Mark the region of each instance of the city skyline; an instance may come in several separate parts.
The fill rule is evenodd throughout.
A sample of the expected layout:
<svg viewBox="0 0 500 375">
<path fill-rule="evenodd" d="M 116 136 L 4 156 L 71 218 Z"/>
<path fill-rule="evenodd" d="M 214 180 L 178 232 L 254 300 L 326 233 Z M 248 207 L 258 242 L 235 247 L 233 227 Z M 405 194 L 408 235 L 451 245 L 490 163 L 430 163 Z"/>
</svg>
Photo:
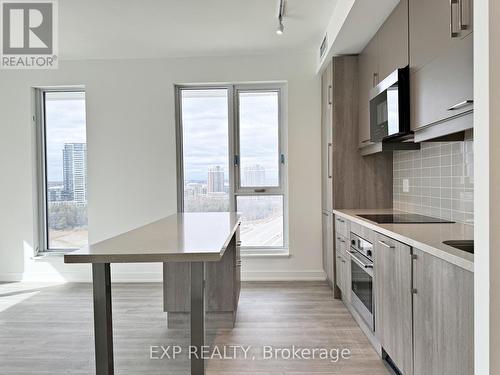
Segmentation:
<svg viewBox="0 0 500 375">
<path fill-rule="evenodd" d="M 45 94 L 46 140 L 47 182 L 63 182 L 63 158 L 61 158 L 61 152 L 64 148 L 64 144 L 75 143 L 86 143 L 85 92 L 49 92 Z"/>
</svg>

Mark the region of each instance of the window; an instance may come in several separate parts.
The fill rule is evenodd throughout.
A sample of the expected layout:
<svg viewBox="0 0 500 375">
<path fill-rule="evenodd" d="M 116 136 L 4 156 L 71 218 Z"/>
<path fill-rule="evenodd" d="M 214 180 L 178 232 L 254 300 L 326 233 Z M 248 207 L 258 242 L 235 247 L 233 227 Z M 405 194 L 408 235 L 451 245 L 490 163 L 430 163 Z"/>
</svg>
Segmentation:
<svg viewBox="0 0 500 375">
<path fill-rule="evenodd" d="M 45 90 L 37 88 L 36 93 L 38 131 L 37 136 L 37 145 L 39 165 L 38 172 L 39 220 L 40 224 L 39 239 L 39 251 L 64 251 L 76 249 L 88 244 L 87 213 L 87 158 L 85 104 L 85 95 L 84 91 L 73 89 Z"/>
<path fill-rule="evenodd" d="M 219 89 L 195 90 L 186 89 L 181 91 L 181 98 L 183 134 L 182 142 L 183 146 L 184 196 L 184 212 L 217 211 L 230 211 L 229 184 L 229 178 L 228 95 L 227 89 Z"/>
<path fill-rule="evenodd" d="M 241 238 L 243 247 L 248 250 L 278 250 L 287 248 L 286 223 L 286 185 L 283 114 L 283 103 L 284 85 L 231 85 L 219 87 L 201 86 L 178 86 L 177 91 L 179 179 L 179 210 L 187 212 L 225 211 L 236 210 L 242 214 Z"/>
</svg>

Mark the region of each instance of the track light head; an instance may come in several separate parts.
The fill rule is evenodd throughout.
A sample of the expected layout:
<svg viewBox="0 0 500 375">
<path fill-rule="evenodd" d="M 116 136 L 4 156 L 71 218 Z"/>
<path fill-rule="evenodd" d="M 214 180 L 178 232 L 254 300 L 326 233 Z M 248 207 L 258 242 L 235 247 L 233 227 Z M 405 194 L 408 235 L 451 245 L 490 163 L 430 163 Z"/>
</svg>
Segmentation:
<svg viewBox="0 0 500 375">
<path fill-rule="evenodd" d="M 284 30 L 284 26 L 282 22 L 280 20 L 279 25 L 276 31 L 276 34 L 281 35 L 283 34 Z"/>
</svg>

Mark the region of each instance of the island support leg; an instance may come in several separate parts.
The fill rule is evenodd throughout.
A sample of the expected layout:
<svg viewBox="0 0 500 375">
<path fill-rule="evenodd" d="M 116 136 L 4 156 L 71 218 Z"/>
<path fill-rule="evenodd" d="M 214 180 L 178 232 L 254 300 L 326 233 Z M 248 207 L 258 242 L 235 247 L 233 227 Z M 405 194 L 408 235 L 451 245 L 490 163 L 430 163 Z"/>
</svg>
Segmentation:
<svg viewBox="0 0 500 375">
<path fill-rule="evenodd" d="M 92 263 L 93 283 L 94 317 L 95 353 L 96 375 L 113 375 L 114 371 L 112 325 L 111 286 L 110 271 L 110 263 Z"/>
<path fill-rule="evenodd" d="M 190 316 L 191 342 L 191 347 L 196 349 L 197 356 L 191 355 L 191 375 L 205 375 L 205 366 L 204 359 L 200 357 L 202 345 L 204 347 L 205 337 L 205 298 L 204 294 L 205 278 L 205 268 L 203 262 L 193 262 L 191 265 L 191 312 Z"/>
</svg>

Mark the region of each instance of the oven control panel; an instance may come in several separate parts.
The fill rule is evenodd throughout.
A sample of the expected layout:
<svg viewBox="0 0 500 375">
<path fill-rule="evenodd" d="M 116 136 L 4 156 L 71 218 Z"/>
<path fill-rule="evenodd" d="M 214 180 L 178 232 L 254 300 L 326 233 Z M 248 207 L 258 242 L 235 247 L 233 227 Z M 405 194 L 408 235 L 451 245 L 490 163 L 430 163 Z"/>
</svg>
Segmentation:
<svg viewBox="0 0 500 375">
<path fill-rule="evenodd" d="M 351 232 L 350 236 L 351 240 L 351 248 L 356 251 L 360 253 L 371 260 L 373 260 L 373 245 L 371 242 L 367 241 L 354 233 Z"/>
</svg>

